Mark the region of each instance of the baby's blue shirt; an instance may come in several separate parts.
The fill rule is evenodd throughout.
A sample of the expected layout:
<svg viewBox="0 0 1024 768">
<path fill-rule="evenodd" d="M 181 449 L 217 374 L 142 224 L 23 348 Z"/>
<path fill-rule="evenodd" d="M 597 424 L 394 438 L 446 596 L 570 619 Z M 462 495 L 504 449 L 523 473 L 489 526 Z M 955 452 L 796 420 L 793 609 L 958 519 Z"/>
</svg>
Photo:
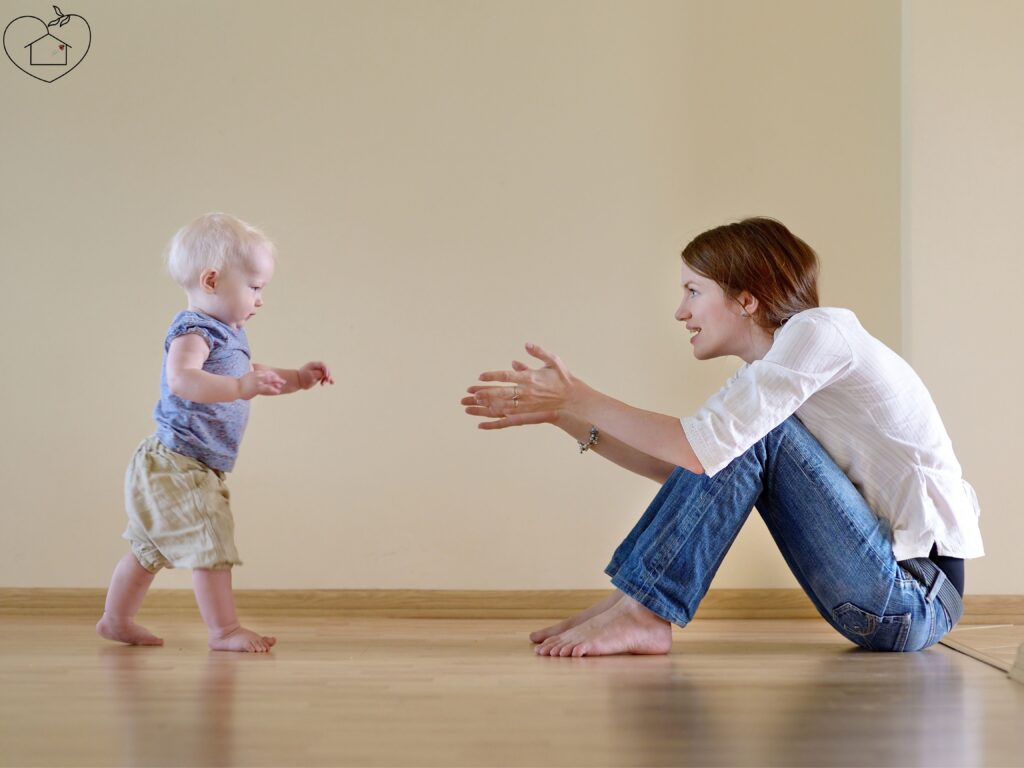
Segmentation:
<svg viewBox="0 0 1024 768">
<path fill-rule="evenodd" d="M 166 365 L 170 343 L 179 336 L 193 332 L 202 337 L 210 347 L 210 354 L 203 366 L 205 372 L 239 378 L 251 370 L 250 349 L 244 329 L 236 329 L 202 313 L 187 310 L 177 313 L 165 337 L 161 384 L 161 396 L 154 411 L 158 439 L 169 449 L 194 458 L 217 470 L 228 472 L 233 468 L 248 418 L 249 400 L 204 404 L 182 399 L 172 393 L 168 387 Z"/>
</svg>

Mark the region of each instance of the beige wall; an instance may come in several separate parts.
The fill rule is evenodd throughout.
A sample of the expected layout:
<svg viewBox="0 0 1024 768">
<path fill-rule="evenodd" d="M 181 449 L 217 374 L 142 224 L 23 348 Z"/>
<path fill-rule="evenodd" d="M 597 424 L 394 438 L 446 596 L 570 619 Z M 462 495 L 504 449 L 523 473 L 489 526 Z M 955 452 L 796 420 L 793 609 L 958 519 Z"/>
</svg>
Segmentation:
<svg viewBox="0 0 1024 768">
<path fill-rule="evenodd" d="M 1024 27 L 1024 3 L 1010 0 L 976 3 L 912 0 L 904 4 L 904 151 L 904 325 L 907 356 L 929 385 L 957 449 L 965 474 L 977 488 L 982 510 L 982 530 L 988 556 L 971 565 L 969 589 L 979 593 L 1024 593 L 1021 547 L 1024 542 L 1024 520 L 1015 491 L 1024 421 L 1021 399 L 1020 285 L 1024 284 L 1024 252 L 1018 224 L 1024 196 L 1024 60 L 1019 34 Z"/>
<path fill-rule="evenodd" d="M 892 2 L 707 2 L 91 3 L 75 9 L 93 25 L 93 48 L 79 69 L 50 86 L 0 66 L 5 180 L 0 205 L 5 287 L 0 319 L 6 355 L 0 393 L 8 410 L 0 453 L 0 586 L 103 586 L 122 552 L 121 477 L 130 452 L 151 427 L 163 332 L 183 298 L 161 269 L 159 254 L 174 229 L 202 211 L 225 209 L 264 227 L 279 243 L 280 263 L 263 312 L 248 328 L 257 360 L 284 366 L 322 356 L 338 371 L 336 388 L 256 402 L 239 465 L 231 480 L 243 566 L 236 571 L 236 586 L 290 588 L 586 588 L 603 586 L 605 560 L 657 489 L 591 456 L 579 457 L 571 440 L 550 428 L 482 434 L 457 406 L 461 391 L 481 369 L 506 365 L 527 338 L 550 346 L 585 380 L 636 405 L 681 415 L 697 407 L 735 365 L 727 361 L 696 365 L 672 315 L 678 295 L 678 251 L 699 230 L 749 214 L 777 215 L 819 248 L 825 303 L 852 307 L 881 339 L 900 347 L 900 6 Z M 936 367 L 960 358 L 918 336 L 917 309 L 910 310 L 910 340 L 984 500 L 991 504 L 1008 484 L 984 463 L 979 430 L 966 416 L 979 405 L 990 421 L 1001 416 L 972 397 L 990 378 Z M 760 521 L 753 520 L 726 561 L 716 586 L 794 586 Z M 969 319 L 958 312 L 944 324 L 968 344 Z M 946 287 L 913 283 L 912 297 L 946 298 Z M 971 312 L 990 303 L 978 277 Z M 157 585 L 186 586 L 187 573 L 169 573 Z M 996 364 L 973 348 L 970 360 L 988 371 Z"/>
</svg>

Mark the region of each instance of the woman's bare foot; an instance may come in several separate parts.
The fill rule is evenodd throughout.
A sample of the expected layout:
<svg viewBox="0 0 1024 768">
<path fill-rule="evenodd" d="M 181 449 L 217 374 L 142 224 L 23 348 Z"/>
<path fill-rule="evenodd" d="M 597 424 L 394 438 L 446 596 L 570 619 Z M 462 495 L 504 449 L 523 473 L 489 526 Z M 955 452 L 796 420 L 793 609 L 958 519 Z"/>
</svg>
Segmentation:
<svg viewBox="0 0 1024 768">
<path fill-rule="evenodd" d="M 560 634 L 571 628 L 576 626 L 605 611 L 624 597 L 624 593 L 616 589 L 608 596 L 599 602 L 583 611 L 558 623 L 536 631 L 530 634 L 531 641 L 535 643 L 542 643 L 550 637 Z"/>
<path fill-rule="evenodd" d="M 105 613 L 95 627 L 99 635 L 109 640 L 136 645 L 158 646 L 164 643 L 163 639 L 152 634 L 145 628 L 129 619 L 118 619 Z"/>
<path fill-rule="evenodd" d="M 622 653 L 641 654 L 665 654 L 669 652 L 672 642 L 672 631 L 670 623 L 650 611 L 630 597 L 624 595 L 613 606 L 577 626 L 549 638 L 536 648 L 537 655 L 562 656 L 610 655 Z"/>
<path fill-rule="evenodd" d="M 271 636 L 264 636 L 238 625 L 233 628 L 228 628 L 216 634 L 212 632 L 209 635 L 209 647 L 214 650 L 249 652 L 260 653 L 269 651 L 276 643 L 276 638 Z"/>
</svg>

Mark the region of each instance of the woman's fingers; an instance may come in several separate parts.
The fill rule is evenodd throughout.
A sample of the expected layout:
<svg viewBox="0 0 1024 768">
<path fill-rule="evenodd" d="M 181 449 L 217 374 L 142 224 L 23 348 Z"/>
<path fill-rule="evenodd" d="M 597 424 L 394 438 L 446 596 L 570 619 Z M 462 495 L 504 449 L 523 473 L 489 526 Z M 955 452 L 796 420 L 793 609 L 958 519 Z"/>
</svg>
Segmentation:
<svg viewBox="0 0 1024 768">
<path fill-rule="evenodd" d="M 556 367 L 559 365 L 557 356 L 550 353 L 538 345 L 533 343 L 527 342 L 525 346 L 526 350 L 531 356 L 535 357 L 552 366 Z"/>
<path fill-rule="evenodd" d="M 500 416 L 512 408 L 516 407 L 516 400 L 513 387 L 491 387 L 487 388 L 479 388 L 460 400 L 461 405 L 484 409 L 486 413 L 482 412 L 476 415 L 485 415 Z"/>
<path fill-rule="evenodd" d="M 524 379 L 523 374 L 516 371 L 490 371 L 480 374 L 478 380 L 483 381 L 493 381 L 513 383 L 521 383 Z"/>
<path fill-rule="evenodd" d="M 546 423 L 554 422 L 558 416 L 557 412 L 551 411 L 506 416 L 492 421 L 482 422 L 478 424 L 478 429 L 490 430 L 527 425 Z"/>
<path fill-rule="evenodd" d="M 486 371 L 477 378 L 481 381 L 491 381 L 518 384 L 528 383 L 530 374 L 533 370 L 527 364 L 514 359 L 511 363 L 512 370 Z M 527 350 L 533 349 L 538 351 L 542 354 L 535 354 L 531 350 L 531 354 L 551 364 L 558 358 L 550 355 L 535 345 L 527 344 Z"/>
<path fill-rule="evenodd" d="M 477 403 L 486 401 L 503 400 L 511 400 L 516 394 L 518 390 L 518 386 L 503 386 L 499 387 L 487 386 L 473 386 L 467 388 L 467 392 L 471 397 L 466 399 L 474 400 Z"/>
<path fill-rule="evenodd" d="M 538 345 L 528 342 L 526 345 L 526 349 L 529 354 L 544 362 L 546 366 L 555 369 L 563 379 L 567 380 L 571 379 L 570 375 L 558 356 L 547 351 Z"/>
<path fill-rule="evenodd" d="M 518 387 L 490 387 L 480 389 L 459 401 L 462 405 L 473 406 L 480 406 L 490 409 L 494 415 L 499 415 L 518 406 Z"/>
<path fill-rule="evenodd" d="M 466 407 L 466 411 L 469 415 L 500 417 L 510 413 L 519 406 L 519 400 L 522 393 L 518 385 L 512 386 L 472 386 L 467 389 L 467 395 L 460 400 L 460 404 Z"/>
<path fill-rule="evenodd" d="M 492 386 L 474 385 L 467 388 L 466 392 L 470 394 L 475 394 L 479 392 L 493 392 L 499 395 L 512 392 L 513 386 Z"/>
</svg>

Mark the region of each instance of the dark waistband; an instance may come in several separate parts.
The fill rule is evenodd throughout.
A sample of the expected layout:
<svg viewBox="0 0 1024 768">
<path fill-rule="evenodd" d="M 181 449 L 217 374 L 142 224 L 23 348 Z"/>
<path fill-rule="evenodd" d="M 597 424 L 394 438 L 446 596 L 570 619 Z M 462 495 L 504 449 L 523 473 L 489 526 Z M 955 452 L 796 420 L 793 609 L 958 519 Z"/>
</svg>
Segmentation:
<svg viewBox="0 0 1024 768">
<path fill-rule="evenodd" d="M 929 558 L 916 558 L 899 562 L 899 565 L 926 588 L 926 600 L 930 602 L 937 599 L 949 616 L 951 627 L 956 625 L 963 613 L 963 601 L 960 594 L 939 565 Z"/>
</svg>

